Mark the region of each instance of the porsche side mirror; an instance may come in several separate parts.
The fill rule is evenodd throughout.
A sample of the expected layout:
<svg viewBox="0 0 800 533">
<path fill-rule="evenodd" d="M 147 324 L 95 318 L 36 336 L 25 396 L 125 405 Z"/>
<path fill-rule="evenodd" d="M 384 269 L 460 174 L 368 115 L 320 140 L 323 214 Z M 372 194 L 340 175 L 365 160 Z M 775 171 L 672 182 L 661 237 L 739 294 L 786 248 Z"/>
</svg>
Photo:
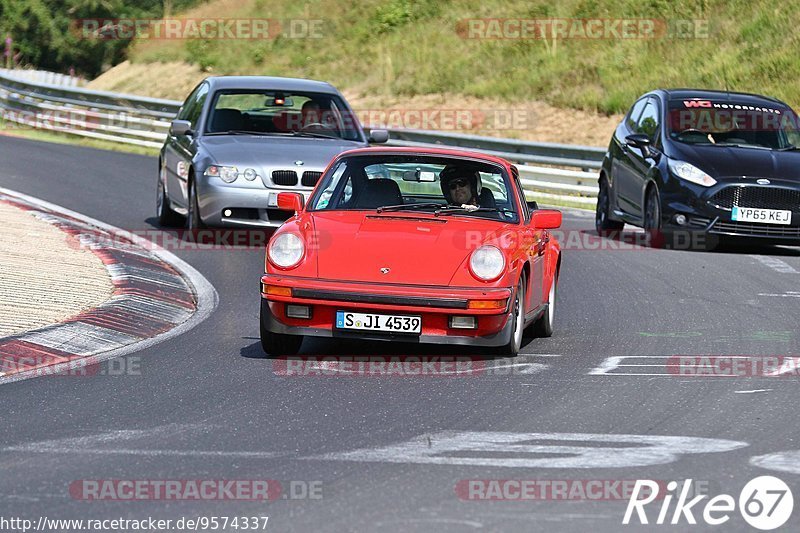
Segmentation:
<svg viewBox="0 0 800 533">
<path fill-rule="evenodd" d="M 538 204 L 536 201 L 526 201 L 526 203 L 530 211 L 532 212 L 539 209 Z"/>
<path fill-rule="evenodd" d="M 562 223 L 562 215 L 561 211 L 555 210 L 538 210 L 533 213 L 531 220 L 531 225 L 537 229 L 555 229 L 560 227 Z"/>
<path fill-rule="evenodd" d="M 282 192 L 278 194 L 277 201 L 277 205 L 278 209 L 289 211 L 299 212 L 303 210 L 304 202 L 303 196 L 301 193 L 289 192 Z"/>
<path fill-rule="evenodd" d="M 184 120 L 176 120 L 171 121 L 170 129 L 170 133 L 175 136 L 188 135 L 192 135 L 193 133 L 191 129 L 191 122 Z"/>
<path fill-rule="evenodd" d="M 384 129 L 374 129 L 370 131 L 368 141 L 372 143 L 386 143 L 389 139 L 389 132 Z"/>
</svg>

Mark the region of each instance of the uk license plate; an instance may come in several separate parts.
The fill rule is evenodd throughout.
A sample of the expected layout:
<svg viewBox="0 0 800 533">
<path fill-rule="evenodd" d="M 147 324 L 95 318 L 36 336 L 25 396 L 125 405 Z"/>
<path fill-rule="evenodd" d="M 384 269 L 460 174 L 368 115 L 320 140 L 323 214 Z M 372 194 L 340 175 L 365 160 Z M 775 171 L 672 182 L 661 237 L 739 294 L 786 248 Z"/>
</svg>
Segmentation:
<svg viewBox="0 0 800 533">
<path fill-rule="evenodd" d="M 336 329 L 368 331 L 375 331 L 391 333 L 400 333 L 417 334 L 421 333 L 421 316 L 393 315 L 337 311 L 336 316 Z"/>
<path fill-rule="evenodd" d="M 787 210 L 778 210 L 738 207 L 734 206 L 732 210 L 732 221 L 748 222 L 789 225 L 791 224 L 792 212 Z"/>
</svg>

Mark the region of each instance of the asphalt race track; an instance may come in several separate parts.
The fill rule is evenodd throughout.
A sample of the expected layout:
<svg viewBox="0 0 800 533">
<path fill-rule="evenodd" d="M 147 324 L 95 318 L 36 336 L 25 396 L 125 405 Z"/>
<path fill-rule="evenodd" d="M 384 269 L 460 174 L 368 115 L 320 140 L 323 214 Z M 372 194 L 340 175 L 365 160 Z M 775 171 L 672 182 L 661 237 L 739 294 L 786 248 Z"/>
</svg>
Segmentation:
<svg viewBox="0 0 800 533">
<path fill-rule="evenodd" d="M 332 375 L 319 377 L 283 376 L 262 356 L 258 340 L 259 275 L 263 272 L 263 251 L 173 251 L 215 285 L 221 301 L 212 316 L 192 331 L 140 352 L 141 375 L 39 378 L 0 386 L 0 506 L 13 516 L 61 518 L 153 518 L 269 516 L 269 531 L 632 531 L 647 529 L 634 518 L 630 526 L 621 525 L 628 499 L 484 500 L 468 496 L 469 480 L 574 480 L 623 480 L 696 481 L 712 495 L 731 494 L 737 502 L 744 483 L 760 475 L 776 475 L 800 495 L 800 436 L 796 415 L 800 376 L 789 370 L 779 377 L 679 376 L 666 371 L 669 356 L 725 355 L 758 356 L 799 354 L 800 250 L 793 248 L 730 249 L 717 253 L 672 250 L 582 249 L 577 246 L 564 250 L 555 334 L 551 339 L 527 339 L 520 357 L 490 360 L 487 372 L 410 377 Z M 0 185 L 60 205 L 123 229 L 154 229 L 156 159 L 4 137 L 0 141 Z M 107 479 L 154 480 L 278 479 L 288 497 L 272 501 L 78 501 L 67 490 L 74 481 Z M 428 347 L 305 341 L 303 354 L 477 355 L 481 352 Z M 724 526 L 661 526 L 659 530 L 751 531 L 737 509 Z M 594 234 L 592 214 L 566 211 L 564 230 Z M 661 502 L 646 507 L 650 523 L 656 520 Z M 42 265 L 41 276 L 49 276 L 59 265 Z M 704 501 L 693 508 L 700 524 Z M 800 514 L 796 507 L 790 525 Z"/>
</svg>

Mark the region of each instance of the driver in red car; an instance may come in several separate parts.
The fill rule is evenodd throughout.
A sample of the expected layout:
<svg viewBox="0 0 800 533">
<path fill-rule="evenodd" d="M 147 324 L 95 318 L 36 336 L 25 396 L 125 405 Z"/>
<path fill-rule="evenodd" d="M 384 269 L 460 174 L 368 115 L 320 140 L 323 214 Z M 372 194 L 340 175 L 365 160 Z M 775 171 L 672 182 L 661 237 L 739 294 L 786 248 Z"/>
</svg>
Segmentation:
<svg viewBox="0 0 800 533">
<path fill-rule="evenodd" d="M 478 171 L 452 165 L 448 165 L 440 173 L 440 183 L 444 197 L 450 205 L 478 208 L 496 208 L 496 204 L 493 196 L 489 190 L 481 187 L 480 175 Z"/>
</svg>

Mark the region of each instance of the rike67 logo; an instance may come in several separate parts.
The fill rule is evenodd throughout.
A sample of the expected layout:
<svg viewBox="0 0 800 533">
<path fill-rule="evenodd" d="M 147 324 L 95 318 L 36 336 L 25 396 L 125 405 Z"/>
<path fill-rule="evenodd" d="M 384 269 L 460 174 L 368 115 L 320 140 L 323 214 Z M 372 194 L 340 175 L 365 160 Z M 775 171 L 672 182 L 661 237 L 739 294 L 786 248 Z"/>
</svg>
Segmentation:
<svg viewBox="0 0 800 533">
<path fill-rule="evenodd" d="M 627 506 L 622 523 L 626 525 L 637 519 L 640 524 L 650 524 L 653 516 L 648 517 L 645 507 L 658 499 L 661 505 L 654 523 L 658 525 L 697 524 L 696 512 L 706 524 L 714 526 L 725 524 L 731 519 L 731 514 L 736 510 L 737 502 L 732 495 L 722 494 L 710 498 L 704 505 L 699 505 L 708 495 L 702 494 L 689 499 L 692 486 L 692 479 L 686 479 L 681 486 L 677 481 L 670 481 L 666 486 L 666 493 L 659 490 L 664 484 L 651 480 L 637 480 Z M 752 527 L 764 531 L 777 529 L 785 524 L 791 516 L 794 502 L 792 493 L 787 484 L 780 479 L 772 476 L 760 476 L 749 481 L 742 489 L 738 498 L 738 510 L 744 520 Z M 672 510 L 672 503 L 677 495 L 677 500 Z"/>
</svg>

